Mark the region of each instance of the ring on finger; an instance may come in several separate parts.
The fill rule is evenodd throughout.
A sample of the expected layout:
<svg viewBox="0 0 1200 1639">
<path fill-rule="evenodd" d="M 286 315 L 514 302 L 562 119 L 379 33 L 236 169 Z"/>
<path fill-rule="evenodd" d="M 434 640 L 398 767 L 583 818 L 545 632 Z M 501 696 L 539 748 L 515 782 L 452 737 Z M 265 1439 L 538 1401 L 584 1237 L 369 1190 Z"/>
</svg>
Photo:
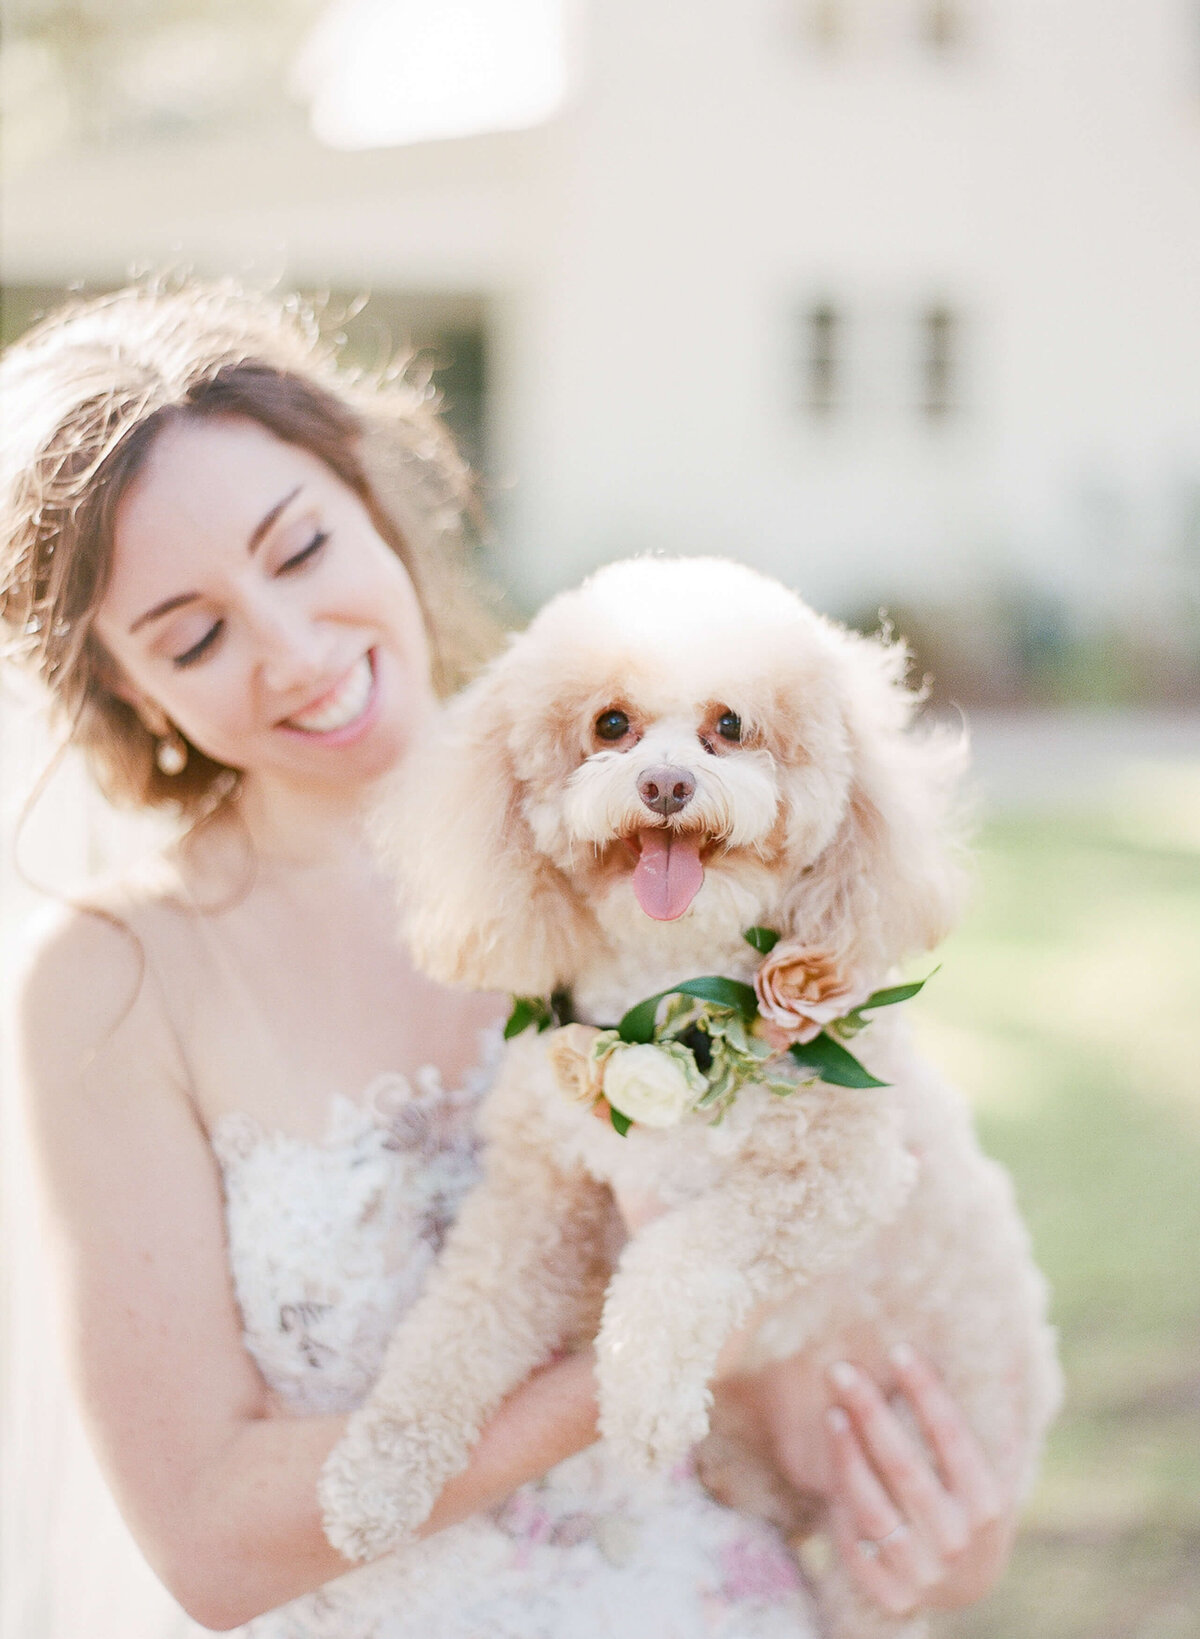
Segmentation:
<svg viewBox="0 0 1200 1639">
<path fill-rule="evenodd" d="M 865 1558 L 871 1560 L 876 1559 L 885 1546 L 906 1536 L 908 1532 L 908 1528 L 905 1522 L 900 1521 L 880 1539 L 858 1539 L 857 1546 L 859 1553 Z"/>
</svg>

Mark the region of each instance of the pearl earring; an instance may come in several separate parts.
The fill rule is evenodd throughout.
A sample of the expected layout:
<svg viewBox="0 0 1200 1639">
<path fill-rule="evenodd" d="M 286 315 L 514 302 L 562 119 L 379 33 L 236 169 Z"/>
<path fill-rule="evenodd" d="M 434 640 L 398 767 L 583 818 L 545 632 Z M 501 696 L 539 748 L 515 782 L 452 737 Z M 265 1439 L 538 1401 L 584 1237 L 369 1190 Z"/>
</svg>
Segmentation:
<svg viewBox="0 0 1200 1639">
<path fill-rule="evenodd" d="M 175 730 L 169 729 L 167 733 L 157 740 L 155 751 L 155 761 L 159 770 L 166 776 L 177 776 L 185 769 L 188 759 L 188 749 L 185 741 Z"/>
</svg>

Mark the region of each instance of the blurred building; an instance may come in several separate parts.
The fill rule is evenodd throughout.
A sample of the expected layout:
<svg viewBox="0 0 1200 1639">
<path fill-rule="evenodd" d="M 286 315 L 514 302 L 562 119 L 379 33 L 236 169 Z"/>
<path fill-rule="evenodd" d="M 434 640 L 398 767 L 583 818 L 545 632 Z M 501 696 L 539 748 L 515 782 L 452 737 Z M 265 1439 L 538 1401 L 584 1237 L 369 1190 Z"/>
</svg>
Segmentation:
<svg viewBox="0 0 1200 1639">
<path fill-rule="evenodd" d="M 369 291 L 389 333 L 450 338 L 460 384 L 448 394 L 484 454 L 509 582 L 529 604 L 603 559 L 642 548 L 736 553 L 786 577 L 830 609 L 980 600 L 1018 585 L 1100 622 L 1115 617 L 1163 630 L 1200 599 L 1200 8 L 1188 0 L 692 0 L 601 0 L 564 9 L 554 0 L 440 0 L 434 24 L 407 0 L 343 0 L 316 18 L 293 9 L 292 93 L 266 118 L 233 117 L 148 117 L 16 163 L 6 189 L 3 278 L 26 293 L 76 280 L 118 282 L 133 264 L 183 263 L 352 293 Z M 162 42 L 141 68 L 159 95 L 206 61 L 231 70 L 211 44 L 170 55 Z"/>
</svg>

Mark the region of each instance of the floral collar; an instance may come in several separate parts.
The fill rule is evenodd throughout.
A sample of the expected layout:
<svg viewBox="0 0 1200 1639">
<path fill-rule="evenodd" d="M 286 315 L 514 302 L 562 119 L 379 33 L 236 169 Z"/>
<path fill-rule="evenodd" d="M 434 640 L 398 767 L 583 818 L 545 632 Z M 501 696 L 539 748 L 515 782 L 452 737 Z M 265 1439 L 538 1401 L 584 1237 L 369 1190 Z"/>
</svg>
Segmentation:
<svg viewBox="0 0 1200 1639">
<path fill-rule="evenodd" d="M 613 1127 L 623 1136 L 635 1122 L 648 1127 L 670 1127 L 693 1111 L 717 1123 L 749 1081 L 782 1096 L 818 1081 L 849 1088 L 871 1089 L 887 1085 L 870 1074 L 845 1044 L 866 1026 L 868 1012 L 913 998 L 926 980 L 870 991 L 845 974 L 834 953 L 781 938 L 774 930 L 754 926 L 743 936 L 763 957 L 752 985 L 718 975 L 694 978 L 635 1004 L 614 1027 L 587 1026 L 572 1021 L 569 994 L 560 991 L 550 998 L 516 997 L 504 1034 L 508 1040 L 531 1026 L 554 1033 L 546 1049 L 560 1086 L 569 1096 L 608 1112 Z"/>
</svg>

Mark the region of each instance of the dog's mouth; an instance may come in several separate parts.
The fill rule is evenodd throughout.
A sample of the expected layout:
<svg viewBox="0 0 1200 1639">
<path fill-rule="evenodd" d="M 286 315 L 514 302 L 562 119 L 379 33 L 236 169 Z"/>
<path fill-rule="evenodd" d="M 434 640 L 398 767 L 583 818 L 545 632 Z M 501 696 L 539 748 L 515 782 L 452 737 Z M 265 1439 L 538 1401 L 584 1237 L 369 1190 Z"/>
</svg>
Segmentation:
<svg viewBox="0 0 1200 1639">
<path fill-rule="evenodd" d="M 704 881 L 704 866 L 699 855 L 704 838 L 696 832 L 682 833 L 659 826 L 638 831 L 630 840 L 638 855 L 633 873 L 632 884 L 636 899 L 643 912 L 655 920 L 672 921 L 682 916 L 692 904 Z"/>
</svg>

